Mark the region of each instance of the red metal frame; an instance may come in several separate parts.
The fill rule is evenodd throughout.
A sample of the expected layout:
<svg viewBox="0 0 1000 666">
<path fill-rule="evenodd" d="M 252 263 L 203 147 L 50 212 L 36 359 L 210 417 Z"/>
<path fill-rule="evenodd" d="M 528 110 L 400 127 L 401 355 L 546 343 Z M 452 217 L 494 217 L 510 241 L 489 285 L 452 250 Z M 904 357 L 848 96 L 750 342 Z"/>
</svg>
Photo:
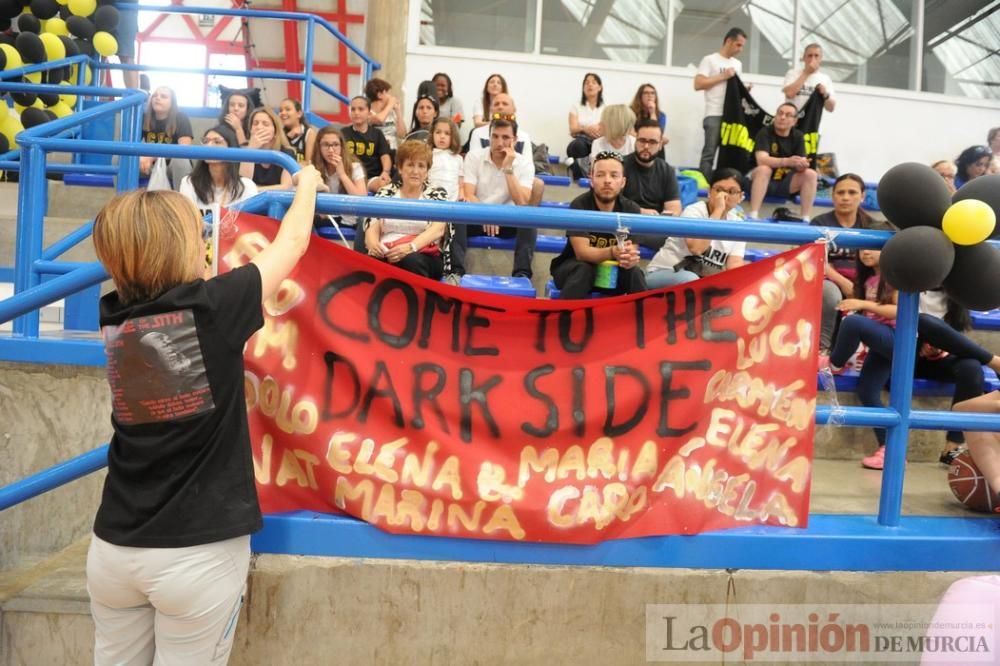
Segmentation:
<svg viewBox="0 0 1000 666">
<path fill-rule="evenodd" d="M 217 53 L 241 55 L 246 59 L 246 53 L 242 43 L 218 39 L 237 17 L 222 17 L 205 36 L 191 15 L 180 15 L 191 34 L 191 38 L 162 36 L 154 34 L 170 14 L 159 14 L 147 28 L 137 34 L 137 62 L 143 43 L 191 44 L 195 43 L 205 47 L 205 65 L 207 69 L 210 56 Z M 288 72 L 301 72 L 304 65 L 300 56 L 301 46 L 298 33 L 298 23 L 291 21 L 283 21 L 283 31 L 285 42 L 285 60 L 258 59 L 255 68 L 282 70 Z M 337 86 L 340 91 L 348 91 L 350 76 L 361 74 L 361 66 L 349 64 L 347 47 L 339 43 L 337 51 L 338 62 L 314 62 L 313 69 L 315 73 L 334 74 L 338 77 Z M 348 12 L 346 0 L 336 0 L 336 10 L 323 12 L 310 12 L 334 24 L 340 32 L 346 35 L 350 24 L 364 24 L 365 16 Z M 299 81 L 287 81 L 289 97 L 302 99 L 302 87 Z M 342 108 L 338 114 L 319 114 L 333 122 L 348 122 L 347 108 Z M 281 11 L 301 11 L 296 0 L 281 0 Z M 238 9 L 242 4 L 242 0 L 230 0 L 231 6 Z M 170 4 L 184 6 L 184 0 L 170 0 Z M 207 103 L 207 85 L 202 102 Z M 250 63 L 245 62 L 245 69 L 252 70 Z M 316 30 L 317 35 L 326 34 L 321 30 Z M 248 82 L 253 85 L 252 76 Z"/>
</svg>

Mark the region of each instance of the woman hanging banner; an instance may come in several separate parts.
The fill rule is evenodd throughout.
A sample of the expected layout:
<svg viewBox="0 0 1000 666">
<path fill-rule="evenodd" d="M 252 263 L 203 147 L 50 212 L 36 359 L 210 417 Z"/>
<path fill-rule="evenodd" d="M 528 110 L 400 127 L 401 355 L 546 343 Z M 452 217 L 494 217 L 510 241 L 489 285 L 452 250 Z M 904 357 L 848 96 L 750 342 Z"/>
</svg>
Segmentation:
<svg viewBox="0 0 1000 666">
<path fill-rule="evenodd" d="M 429 281 L 317 238 L 276 297 L 265 305 L 265 324 L 246 348 L 246 392 L 258 489 L 265 512 L 299 509 L 348 513 L 391 532 L 526 541 L 593 543 L 606 539 L 695 532 L 744 525 L 806 526 L 811 475 L 817 364 L 816 344 L 824 250 L 816 244 L 672 289 L 590 301 L 558 301 L 503 297 Z M 277 226 L 273 220 L 241 213 L 221 234 L 219 257 L 223 271 L 246 263 L 269 242 Z"/>
</svg>

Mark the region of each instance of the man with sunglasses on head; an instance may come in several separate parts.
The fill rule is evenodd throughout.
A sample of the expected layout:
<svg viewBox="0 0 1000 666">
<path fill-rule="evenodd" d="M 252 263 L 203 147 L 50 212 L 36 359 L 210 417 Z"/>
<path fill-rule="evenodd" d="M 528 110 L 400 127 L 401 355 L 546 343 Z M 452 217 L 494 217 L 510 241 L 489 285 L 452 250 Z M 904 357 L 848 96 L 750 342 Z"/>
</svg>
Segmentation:
<svg viewBox="0 0 1000 666">
<path fill-rule="evenodd" d="M 638 293 L 646 289 L 644 274 L 638 266 L 639 258 L 638 246 L 622 234 L 591 231 L 567 231 L 567 244 L 560 255 L 553 259 L 550 270 L 555 284 L 560 290 L 559 299 L 583 299 L 595 290 L 616 294 Z M 618 213 L 641 213 L 638 204 L 621 195 L 626 182 L 622 155 L 613 151 L 602 151 L 594 156 L 590 170 L 591 190 L 574 199 L 570 205 L 570 209 Z M 605 270 L 612 270 L 616 274 L 614 287 L 595 287 L 595 278 L 602 263 Z"/>
<path fill-rule="evenodd" d="M 489 124 L 490 144 L 486 150 L 472 150 L 466 157 L 463 170 L 465 202 L 505 205 L 526 206 L 531 204 L 534 167 L 532 160 L 516 151 L 515 145 L 518 129 L 516 121 L 503 118 L 493 118 Z M 469 235 L 484 235 L 505 238 L 516 238 L 512 277 L 532 278 L 532 263 L 537 235 L 537 228 L 502 227 L 495 224 L 477 225 L 455 224 L 451 251 L 451 273 L 446 279 L 449 283 L 459 285 L 465 272 L 465 257 Z"/>
<path fill-rule="evenodd" d="M 788 198 L 800 192 L 802 221 L 808 222 L 817 189 L 817 172 L 810 167 L 810 161 L 807 157 L 803 132 L 795 128 L 798 116 L 796 105 L 785 101 L 778 107 L 772 125 L 765 125 L 758 133 L 755 140 L 755 157 L 757 165 L 750 173 L 751 185 L 750 218 L 757 219 L 765 196 L 776 196 Z"/>
<path fill-rule="evenodd" d="M 516 106 L 511 96 L 506 93 L 499 93 L 493 96 L 490 106 L 490 119 L 497 119 L 516 120 Z M 469 151 L 489 149 L 490 143 L 490 128 L 488 123 L 474 130 L 470 133 L 469 146 Z M 519 123 L 514 145 L 517 152 L 532 160 L 533 158 L 531 138 L 527 131 Z"/>
<path fill-rule="evenodd" d="M 635 151 L 624 158 L 624 168 L 625 184 L 623 192 L 624 196 L 638 204 L 642 214 L 653 215 L 677 215 L 682 211 L 678 184 L 675 171 L 658 153 L 662 138 L 662 131 L 657 120 L 652 118 L 643 118 L 636 123 L 636 134 Z M 667 236 L 659 234 L 638 234 L 633 237 L 636 242 L 656 250 L 662 246 Z"/>
</svg>

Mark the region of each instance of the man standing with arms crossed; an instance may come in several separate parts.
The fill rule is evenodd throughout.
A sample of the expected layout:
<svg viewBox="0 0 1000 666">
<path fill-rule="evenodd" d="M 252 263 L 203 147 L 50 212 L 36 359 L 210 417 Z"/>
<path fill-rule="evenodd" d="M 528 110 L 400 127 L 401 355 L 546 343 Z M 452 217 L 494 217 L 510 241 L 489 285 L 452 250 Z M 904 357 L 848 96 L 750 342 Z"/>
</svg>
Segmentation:
<svg viewBox="0 0 1000 666">
<path fill-rule="evenodd" d="M 718 52 L 707 55 L 701 60 L 694 79 L 694 90 L 705 92 L 704 141 L 699 168 L 706 179 L 710 181 L 713 167 L 720 140 L 721 123 L 727 83 L 729 79 L 742 73 L 742 64 L 736 57 L 742 52 L 747 40 L 746 33 L 740 28 L 732 28 L 725 35 L 722 47 Z"/>
</svg>

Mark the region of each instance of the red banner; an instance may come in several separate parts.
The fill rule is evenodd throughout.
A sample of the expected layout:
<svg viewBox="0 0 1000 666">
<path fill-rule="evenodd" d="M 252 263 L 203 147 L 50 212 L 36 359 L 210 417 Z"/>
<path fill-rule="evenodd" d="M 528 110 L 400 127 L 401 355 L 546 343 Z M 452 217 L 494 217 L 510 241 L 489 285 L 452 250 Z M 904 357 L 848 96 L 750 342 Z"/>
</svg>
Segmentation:
<svg viewBox="0 0 1000 666">
<path fill-rule="evenodd" d="M 246 348 L 246 390 L 258 491 L 266 513 L 297 509 L 349 513 L 391 532 L 524 541 L 592 543 L 611 538 L 688 533 L 755 524 L 806 526 L 811 478 L 823 248 L 816 244 L 676 288 L 620 297 L 571 302 L 498 296 L 428 281 L 333 243 L 314 239 L 305 257 L 265 307 L 265 324 Z M 277 231 L 274 220 L 243 214 L 224 228 L 219 242 L 222 271 L 247 263 Z"/>
</svg>

